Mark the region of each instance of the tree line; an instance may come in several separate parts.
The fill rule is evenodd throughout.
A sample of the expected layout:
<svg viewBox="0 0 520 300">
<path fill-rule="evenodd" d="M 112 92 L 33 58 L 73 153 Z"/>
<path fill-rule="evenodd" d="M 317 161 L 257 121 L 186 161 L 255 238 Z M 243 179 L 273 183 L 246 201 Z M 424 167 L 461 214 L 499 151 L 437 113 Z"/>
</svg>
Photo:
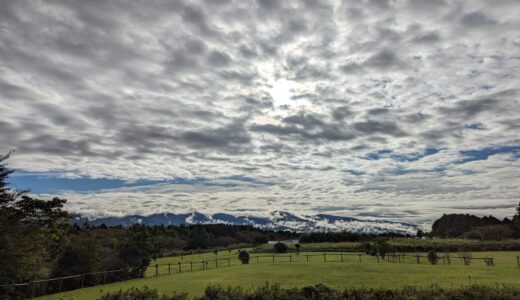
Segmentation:
<svg viewBox="0 0 520 300">
<path fill-rule="evenodd" d="M 110 275 L 107 281 L 124 280 L 143 276 L 146 268 L 152 260 L 162 256 L 180 254 L 184 251 L 202 251 L 206 249 L 219 249 L 265 243 L 270 239 L 287 239 L 296 237 L 295 233 L 280 231 L 267 231 L 248 226 L 240 226 L 221 224 L 178 226 L 156 226 L 150 227 L 138 224 L 129 227 L 117 226 L 109 227 L 105 225 L 92 226 L 87 223 L 75 224 L 64 207 L 66 200 L 57 197 L 50 200 L 43 200 L 29 196 L 29 191 L 14 190 L 8 186 L 7 179 L 15 171 L 7 167 L 6 162 L 10 154 L 0 156 L 0 285 L 7 285 L 35 280 L 111 270 L 124 270 Z M 0 287 L 0 297 L 15 291 Z M 93 276 L 85 280 L 97 280 Z M 17 298 L 12 293 L 8 298 Z M 93 284 L 85 281 L 86 285 Z"/>
<path fill-rule="evenodd" d="M 515 238 L 520 238 L 520 202 L 512 219 L 506 218 L 500 220 L 492 216 L 477 217 L 477 216 L 466 214 L 445 214 L 433 223 L 430 236 L 433 236 L 447 238 L 464 238 L 480 240 L 501 240 Z"/>
</svg>

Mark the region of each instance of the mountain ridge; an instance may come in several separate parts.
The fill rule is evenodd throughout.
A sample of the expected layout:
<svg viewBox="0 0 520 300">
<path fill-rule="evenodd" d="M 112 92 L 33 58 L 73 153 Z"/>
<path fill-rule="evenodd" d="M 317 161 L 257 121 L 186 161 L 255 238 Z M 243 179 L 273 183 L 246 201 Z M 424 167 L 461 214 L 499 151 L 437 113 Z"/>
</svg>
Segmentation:
<svg viewBox="0 0 520 300">
<path fill-rule="evenodd" d="M 171 225 L 176 226 L 196 224 L 215 224 L 248 225 L 263 229 L 276 230 L 287 230 L 297 232 L 330 231 L 348 231 L 356 233 L 390 233 L 408 234 L 413 235 L 417 232 L 418 226 L 410 223 L 382 220 L 362 219 L 353 217 L 330 215 L 332 214 L 298 215 L 283 211 L 271 211 L 268 216 L 235 215 L 228 213 L 223 213 L 205 214 L 194 211 L 195 212 L 181 213 L 177 214 L 169 212 L 154 214 L 146 216 L 136 215 L 132 215 L 120 217 L 108 217 L 90 218 L 77 214 L 72 216 L 73 221 L 78 224 L 86 222 L 92 225 L 98 226 L 104 224 L 108 226 L 115 226 L 120 225 L 127 227 L 137 223 L 150 226 L 159 225 Z"/>
</svg>

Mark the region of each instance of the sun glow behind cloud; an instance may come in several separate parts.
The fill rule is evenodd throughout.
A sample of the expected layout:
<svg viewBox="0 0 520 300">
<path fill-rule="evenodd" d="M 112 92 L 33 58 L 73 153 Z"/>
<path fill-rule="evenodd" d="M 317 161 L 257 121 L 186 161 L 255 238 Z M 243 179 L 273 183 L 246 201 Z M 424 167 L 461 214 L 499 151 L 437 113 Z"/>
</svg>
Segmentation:
<svg viewBox="0 0 520 300">
<path fill-rule="evenodd" d="M 72 210 L 92 214 L 126 214 L 197 210 L 262 213 L 274 207 L 290 211 L 318 212 L 428 222 L 445 212 L 467 212 L 508 216 L 518 200 L 520 104 L 519 76 L 520 6 L 519 1 L 436 1 L 432 0 L 330 1 L 130 1 L 123 0 L 106 2 L 72 1 L 37 2 L 3 1 L 0 5 L 0 122 L 1 152 L 17 149 L 10 166 L 26 171 L 13 183 L 48 194 L 64 193 Z M 48 179 L 40 180 L 35 174 L 47 174 Z"/>
<path fill-rule="evenodd" d="M 285 106 L 289 107 L 294 104 L 294 100 L 290 99 L 294 96 L 294 91 L 295 83 L 284 79 L 277 79 L 272 85 L 270 92 L 270 94 L 273 100 L 273 104 L 275 108 L 280 108 L 278 107 Z"/>
</svg>

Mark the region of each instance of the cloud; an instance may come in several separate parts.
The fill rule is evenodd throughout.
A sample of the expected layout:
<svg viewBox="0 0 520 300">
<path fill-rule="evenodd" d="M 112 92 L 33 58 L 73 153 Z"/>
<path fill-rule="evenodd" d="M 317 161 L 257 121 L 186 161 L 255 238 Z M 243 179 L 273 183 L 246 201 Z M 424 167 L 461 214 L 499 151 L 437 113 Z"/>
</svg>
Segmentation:
<svg viewBox="0 0 520 300">
<path fill-rule="evenodd" d="M 498 216 L 511 216 L 510 204 L 518 201 L 518 153 L 512 150 L 520 146 L 518 135 L 520 109 L 518 41 L 518 1 L 371 0 L 363 1 L 164 1 L 105 1 L 49 1 L 45 2 L 5 1 L 0 4 L 0 152 L 17 149 L 10 165 L 32 175 L 51 172 L 52 176 L 127 182 L 152 182 L 146 186 L 113 186 L 100 190 L 66 191 L 70 209 L 95 214 L 125 214 L 211 210 L 265 212 L 275 207 L 289 211 L 315 213 L 314 208 L 326 208 L 330 214 L 383 216 L 387 211 L 394 211 L 390 218 L 427 223 L 446 212 L 459 212 L 462 204 L 472 208 L 472 212 L 486 214 L 490 204 Z M 281 81 L 291 96 L 283 106 L 273 104 L 272 87 Z M 185 178 L 185 185 L 170 182 L 176 178 Z M 202 187 L 192 182 L 202 178 L 206 181 Z M 253 183 L 229 178 L 250 178 Z"/>
</svg>

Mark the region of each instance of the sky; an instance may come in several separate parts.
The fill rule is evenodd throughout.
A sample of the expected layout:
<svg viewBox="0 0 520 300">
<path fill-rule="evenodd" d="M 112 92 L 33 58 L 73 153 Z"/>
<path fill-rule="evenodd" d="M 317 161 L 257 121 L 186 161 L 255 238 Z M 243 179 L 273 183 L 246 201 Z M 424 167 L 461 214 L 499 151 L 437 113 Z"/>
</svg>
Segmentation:
<svg viewBox="0 0 520 300">
<path fill-rule="evenodd" d="M 18 171 L 9 179 L 14 188 L 31 188 L 33 194 L 43 197 L 59 196 L 68 199 L 67 210 L 93 217 L 192 211 L 260 215 L 279 210 L 300 214 L 322 213 L 429 224 L 444 213 L 467 213 L 511 217 L 520 199 L 520 8 L 519 0 L 472 1 L 442 0 L 301 1 L 250 0 L 178 1 L 173 0 L 49 1 L 0 1 L 0 153 L 16 150 L 8 165 Z"/>
</svg>

